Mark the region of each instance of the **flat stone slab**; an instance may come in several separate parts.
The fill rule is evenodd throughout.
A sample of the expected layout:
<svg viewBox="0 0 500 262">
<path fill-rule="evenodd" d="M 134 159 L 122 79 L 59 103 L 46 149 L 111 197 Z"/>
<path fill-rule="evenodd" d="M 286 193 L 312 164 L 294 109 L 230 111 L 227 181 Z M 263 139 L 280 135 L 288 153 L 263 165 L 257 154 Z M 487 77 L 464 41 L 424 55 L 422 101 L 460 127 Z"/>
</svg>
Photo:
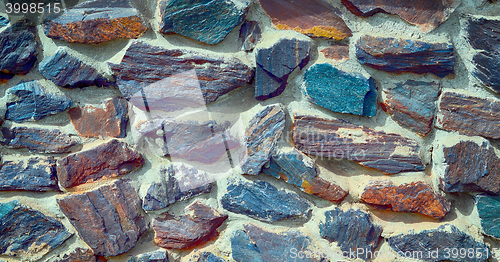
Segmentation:
<svg viewBox="0 0 500 262">
<path fill-rule="evenodd" d="M 47 129 L 28 127 L 10 127 L 12 128 L 3 127 L 1 130 L 2 138 L 0 138 L 0 144 L 7 147 L 16 149 L 21 148 L 26 148 L 32 152 L 49 153 L 54 153 L 58 154 L 71 152 L 72 148 L 80 144 L 79 142 L 57 129 Z"/>
<path fill-rule="evenodd" d="M 244 23 L 243 23 L 240 30 L 240 40 L 242 43 L 242 48 L 243 50 L 248 52 L 252 51 L 260 40 L 261 38 L 261 30 L 259 25 L 258 22 L 254 21 L 248 21 Z"/>
<path fill-rule="evenodd" d="M 319 0 L 301 0 L 297 1 L 277 0 L 259 0 L 260 5 L 271 19 L 273 24 L 277 29 L 286 30 L 294 30 L 300 33 L 305 34 L 311 37 L 324 38 L 329 38 L 337 40 L 341 40 L 346 38 L 352 36 L 352 32 L 340 16 L 340 11 L 325 1 Z"/>
<path fill-rule="evenodd" d="M 343 61 L 348 59 L 349 57 L 349 45 L 345 44 L 331 44 L 331 45 L 319 51 L 326 57 L 326 58 L 338 61 Z"/>
<path fill-rule="evenodd" d="M 154 251 L 138 255 L 131 258 L 126 262 L 169 262 L 168 255 L 166 251 L 164 250 L 156 250 L 158 251 Z"/>
<path fill-rule="evenodd" d="M 58 180 L 56 172 L 56 160 L 52 157 L 43 158 L 37 157 L 32 157 L 24 160 L 14 161 L 4 161 L 0 169 L 0 190 L 3 191 L 12 190 L 35 191 L 41 192 L 50 191 L 60 191 L 58 184 Z"/>
<path fill-rule="evenodd" d="M 386 174 L 394 174 L 402 172 L 410 172 L 423 171 L 425 167 L 423 165 L 420 156 L 420 147 L 416 141 L 397 134 L 376 131 L 367 127 L 355 125 L 343 120 L 337 119 L 328 120 L 311 116 L 299 116 L 295 115 L 292 133 L 293 140 L 297 149 L 309 155 L 317 156 L 334 159 L 343 159 L 355 161 L 364 166 L 377 169 Z"/>
<path fill-rule="evenodd" d="M 385 37 L 376 37 L 365 35 L 358 40 L 356 44 L 356 56 L 360 63 L 371 67 L 375 69 L 391 73 L 398 73 L 409 72 L 419 74 L 431 73 L 441 78 L 454 73 L 454 48 L 451 42 L 432 43 L 409 39 Z"/>
<path fill-rule="evenodd" d="M 249 182 L 240 181 L 230 184 L 227 188 L 227 193 L 222 197 L 221 202 L 224 209 L 235 213 L 242 214 L 267 223 L 271 223 L 282 220 L 288 219 L 292 220 L 305 221 L 309 220 L 311 209 L 312 207 L 310 202 L 299 195 L 291 192 L 287 192 L 283 189 L 279 190 L 269 182 L 263 181 Z"/>
<path fill-rule="evenodd" d="M 485 234 L 492 236 L 496 238 L 500 238 L 500 230 L 499 226 L 498 221 L 500 217 L 500 196 L 488 195 L 485 194 L 475 195 L 477 209 L 481 223 L 482 228 Z"/>
<path fill-rule="evenodd" d="M 0 82 L 6 82 L 15 75 L 25 75 L 30 71 L 36 60 L 38 44 L 34 33 L 27 29 L 19 30 L 11 27 L 5 29 L 0 35 L 0 45 L 2 48 L 0 51 Z"/>
<path fill-rule="evenodd" d="M 94 254 L 106 256 L 116 256 L 129 251 L 135 246 L 139 238 L 147 229 L 147 225 L 143 216 L 139 213 L 140 207 L 140 201 L 136 192 L 128 180 L 116 180 L 112 184 L 99 187 L 91 191 L 82 193 L 70 194 L 56 200 L 61 210 L 68 218 L 80 237 L 92 250 Z"/>
<path fill-rule="evenodd" d="M 364 76 L 358 73 L 353 73 L 340 70 L 327 63 L 322 64 L 316 64 L 308 68 L 304 75 L 304 88 L 302 88 L 302 92 L 308 101 L 325 108 L 334 112 L 344 113 L 371 117 L 376 114 L 377 87 L 373 78 Z"/>
</svg>

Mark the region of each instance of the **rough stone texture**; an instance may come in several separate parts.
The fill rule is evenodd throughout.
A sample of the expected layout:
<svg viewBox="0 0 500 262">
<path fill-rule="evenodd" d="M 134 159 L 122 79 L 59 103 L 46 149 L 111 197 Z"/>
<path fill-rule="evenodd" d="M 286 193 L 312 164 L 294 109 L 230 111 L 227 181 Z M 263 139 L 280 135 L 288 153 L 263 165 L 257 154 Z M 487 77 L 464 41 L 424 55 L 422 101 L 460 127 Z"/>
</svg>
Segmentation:
<svg viewBox="0 0 500 262">
<path fill-rule="evenodd" d="M 436 102 L 440 93 L 440 84 L 437 82 L 429 82 L 409 80 L 403 83 L 397 83 L 394 88 L 388 88 L 383 90 L 384 98 L 380 105 L 382 109 L 386 112 L 400 125 L 422 136 L 426 135 L 431 131 L 434 118 L 434 113 L 436 109 L 435 101 Z"/>
<path fill-rule="evenodd" d="M 250 123 L 245 132 L 246 147 L 247 153 L 246 159 L 242 161 L 242 169 L 245 174 L 254 175 L 258 175 L 261 171 L 263 165 L 268 162 L 270 158 L 278 139 L 281 137 L 285 124 L 285 114 L 280 105 L 270 105 L 260 111 L 251 119 Z"/>
<path fill-rule="evenodd" d="M 39 120 L 48 116 L 56 114 L 64 111 L 71 106 L 72 100 L 64 94 L 53 92 L 48 90 L 37 81 L 33 81 L 21 83 L 11 88 L 7 89 L 6 94 L 8 100 L 7 103 L 7 110 L 5 116 L 6 120 L 11 120 L 16 122 L 33 121 Z"/>
<path fill-rule="evenodd" d="M 454 59 L 453 46 L 451 42 L 433 43 L 407 39 L 384 37 L 374 37 L 366 35 L 358 40 L 356 44 L 356 55 L 360 63 L 371 67 L 378 70 L 394 73 L 410 72 L 420 74 L 431 73 L 441 78 L 454 73 Z"/>
<path fill-rule="evenodd" d="M 413 183 L 404 184 L 397 186 L 390 184 L 380 184 L 367 186 L 361 196 L 361 201 L 368 204 L 381 208 L 387 208 L 397 212 L 413 212 L 422 214 L 437 219 L 441 219 L 449 213 L 451 208 L 451 203 L 441 196 L 435 193 L 431 186 L 423 182 L 411 182 Z"/>
<path fill-rule="evenodd" d="M 248 5 L 244 8 L 240 9 L 232 1 L 218 0 L 160 0 L 160 32 L 167 34 L 170 33 L 176 33 L 202 42 L 208 44 L 216 44 L 222 41 L 229 33 L 233 28 L 242 23 L 248 9 Z"/>
<path fill-rule="evenodd" d="M 382 132 L 371 129 L 367 127 L 358 126 L 339 119 L 328 120 L 309 116 L 294 116 L 294 123 L 292 133 L 294 143 L 297 148 L 306 154 L 335 159 L 345 159 L 355 161 L 364 166 L 377 169 L 386 174 L 394 174 L 402 172 L 411 172 L 425 170 L 419 155 L 420 148 L 416 141 L 396 134 Z"/>
<path fill-rule="evenodd" d="M 285 90 L 289 75 L 297 68 L 301 69 L 309 63 L 310 56 L 311 42 L 309 41 L 300 40 L 293 38 L 295 39 L 279 39 L 273 46 L 266 48 L 258 49 L 256 55 L 256 64 L 257 62 L 255 85 L 255 98 L 259 100 L 265 100 L 279 95 Z"/>
<path fill-rule="evenodd" d="M 377 91 L 376 84 L 373 78 L 368 78 L 358 73 L 351 73 L 340 70 L 327 63 L 322 64 L 316 64 L 310 67 L 304 75 L 304 87 L 302 90 L 307 100 L 311 102 L 334 112 L 353 114 L 372 117 L 376 114 L 376 109 Z"/>
<path fill-rule="evenodd" d="M 95 0 L 81 3 L 68 10 L 65 10 L 63 14 L 53 19 L 44 22 L 43 27 L 45 34 L 50 38 L 75 43 L 95 44 L 120 38 L 138 38 L 148 29 L 141 20 L 139 13 L 131 4 L 129 0 Z"/>
<path fill-rule="evenodd" d="M 284 30 L 293 30 L 307 35 L 311 37 L 330 38 L 337 40 L 341 40 L 346 38 L 352 36 L 352 32 L 339 15 L 340 11 L 325 1 L 319 0 L 300 0 L 296 1 L 278 0 L 259 0 L 260 5 L 271 19 L 274 26 L 279 29 Z"/>
<path fill-rule="evenodd" d="M 72 235 L 64 226 L 61 222 L 52 217 L 47 216 L 40 212 L 24 205 L 20 204 L 18 200 L 14 200 L 6 203 L 0 203 L 0 234 L 0 255 L 14 256 L 28 261 L 35 261 L 47 253 L 60 245 L 68 238 Z"/>
<path fill-rule="evenodd" d="M 129 259 L 128 262 L 169 262 L 168 255 L 166 251 L 164 250 L 156 250 L 158 251 L 153 251 L 148 253 L 142 254 Z"/>
<path fill-rule="evenodd" d="M 422 252 L 420 258 L 421 260 L 428 261 L 454 261 L 467 262 L 486 261 L 491 254 L 489 248 L 484 244 L 477 241 L 454 226 L 449 224 L 445 224 L 436 229 L 426 230 L 422 231 L 419 233 L 410 232 L 409 234 L 403 234 L 397 235 L 388 239 L 388 244 L 397 252 Z M 468 256 L 454 256 L 445 249 L 452 250 L 452 249 L 461 250 L 475 249 L 475 252 L 468 252 L 473 255 L 472 258 Z M 430 251 L 434 251 L 434 253 L 428 252 Z M 435 254 L 436 249 L 438 254 Z"/>
<path fill-rule="evenodd" d="M 0 191 L 11 190 L 16 190 L 37 191 L 41 192 L 48 191 L 60 191 L 58 184 L 58 181 L 56 173 L 56 160 L 52 157 L 43 158 L 37 157 L 32 157 L 28 159 L 16 161 L 4 161 L 0 169 Z"/>
<path fill-rule="evenodd" d="M 213 254 L 209 252 L 203 252 L 200 256 L 197 262 L 225 262 L 228 261 L 224 259 Z"/>
<path fill-rule="evenodd" d="M 348 192 L 344 190 L 339 186 L 321 178 L 318 175 L 318 168 L 312 159 L 311 159 L 296 149 L 294 148 L 290 151 L 280 151 L 273 154 L 268 167 L 263 167 L 263 173 L 267 174 L 276 178 L 281 179 L 299 188 L 306 193 L 312 194 L 335 203 L 339 203 L 347 196 Z"/>
<path fill-rule="evenodd" d="M 436 127 L 451 131 L 457 131 L 461 134 L 472 136 L 480 136 L 493 139 L 500 139 L 500 102 L 485 99 L 452 92 L 444 92 L 441 96 L 441 101 L 437 112 Z"/>
<path fill-rule="evenodd" d="M 282 220 L 289 219 L 303 221 L 307 221 L 310 216 L 311 206 L 310 202 L 295 193 L 287 192 L 283 189 L 279 190 L 274 186 L 268 182 L 264 181 L 248 182 L 239 181 L 230 184 L 227 188 L 227 193 L 221 199 L 222 206 L 227 210 L 236 213 L 246 215 L 250 217 L 264 222 L 271 223 Z"/>
<path fill-rule="evenodd" d="M 173 249 L 185 249 L 200 245 L 215 238 L 219 235 L 217 228 L 227 219 L 228 215 L 223 215 L 214 209 L 198 202 L 195 202 L 187 207 L 185 211 L 187 213 L 192 213 L 176 218 L 166 212 L 163 217 L 153 219 L 152 226 L 155 232 L 154 243 L 162 248 Z"/>
<path fill-rule="evenodd" d="M 104 258 L 95 256 L 91 250 L 78 247 L 73 251 L 69 254 L 59 255 L 53 259 L 49 260 L 51 262 L 97 262 L 108 261 Z"/>
<path fill-rule="evenodd" d="M 371 16 L 379 12 L 397 15 L 408 23 L 418 26 L 423 32 L 428 32 L 436 28 L 447 19 L 460 4 L 462 0 L 441 1 L 443 0 L 410 1 L 395 0 L 342 0 L 341 2 L 354 14 L 358 16 L 365 17 Z"/>
<path fill-rule="evenodd" d="M 333 209 L 325 213 L 326 218 L 324 222 L 320 222 L 319 226 L 321 238 L 322 237 L 330 242 L 337 242 L 337 247 L 338 245 L 343 252 L 351 253 L 349 251 L 357 250 L 359 248 L 363 249 L 365 252 L 361 254 L 349 254 L 348 257 L 353 258 L 360 258 L 365 260 L 369 258 L 366 251 L 373 251 L 378 245 L 381 239 L 382 228 L 381 227 L 370 222 L 370 215 L 359 210 L 350 209 L 345 212 L 338 208 Z"/>
<path fill-rule="evenodd" d="M 6 82 L 16 74 L 21 75 L 27 74 L 35 63 L 36 59 L 38 44 L 34 33 L 29 30 L 16 30 L 12 27 L 5 29 L 0 35 L 0 46 L 2 47 L 0 51 L 0 83 Z"/>
<path fill-rule="evenodd" d="M 10 127 L 12 128 L 3 127 L 1 130 L 2 136 L 0 139 L 0 144 L 10 148 L 26 148 L 33 152 L 50 153 L 69 153 L 73 147 L 79 144 L 76 140 L 56 129 L 51 130 L 47 129 L 27 127 Z"/>
<path fill-rule="evenodd" d="M 331 45 L 319 51 L 326 57 L 326 58 L 339 61 L 343 61 L 348 59 L 349 57 L 349 46 L 346 44 L 331 44 Z"/>
<path fill-rule="evenodd" d="M 127 50 L 120 64 L 110 64 L 112 70 L 117 78 L 117 83 L 122 93 L 127 100 L 134 98 L 139 100 L 135 105 L 143 104 L 143 95 L 151 109 L 167 111 L 173 111 L 187 107 L 199 107 L 204 102 L 209 103 L 215 101 L 219 97 L 250 82 L 253 77 L 253 69 L 236 59 L 210 58 L 198 53 L 152 46 L 141 42 L 134 42 Z M 182 73 L 191 70 L 195 70 L 194 75 L 183 75 Z M 193 76 L 197 81 L 191 80 Z"/>
<path fill-rule="evenodd" d="M 146 223 L 143 217 L 139 213 L 140 205 L 140 201 L 136 192 L 131 185 L 129 181 L 121 180 L 117 180 L 112 183 L 84 193 L 66 195 L 62 198 L 57 199 L 60 208 L 67 217 L 81 238 L 92 250 L 94 254 L 106 256 L 115 256 L 129 251 L 135 246 L 141 234 L 147 230 Z"/>
<path fill-rule="evenodd" d="M 240 33 L 240 40 L 242 43 L 242 49 L 245 51 L 252 51 L 260 40 L 261 38 L 261 30 L 259 25 L 258 22 L 254 21 L 247 21 L 241 26 Z"/>
<path fill-rule="evenodd" d="M 9 22 L 8 18 L 4 17 L 5 16 L 0 16 L 0 28 L 8 25 L 9 23 Z"/>
<path fill-rule="evenodd" d="M 131 148 L 125 143 L 114 139 L 106 143 L 100 145 L 88 150 L 69 155 L 57 161 L 57 174 L 61 185 L 66 188 L 77 186 L 86 183 L 92 182 L 103 178 L 107 178 L 119 176 L 126 174 L 143 165 L 144 161 L 142 155 Z"/>
<path fill-rule="evenodd" d="M 126 137 L 126 132 L 128 120 L 128 108 L 127 101 L 122 98 L 115 97 L 105 102 L 102 107 L 95 107 L 91 105 L 87 105 L 83 107 L 78 107 L 72 108 L 68 111 L 69 117 L 79 135 L 85 137 L 111 137 L 122 138 Z"/>
<path fill-rule="evenodd" d="M 484 232 L 488 235 L 498 238 L 500 238 L 500 230 L 498 222 L 500 213 L 500 196 L 496 196 L 490 195 L 482 194 L 475 197 L 476 201 L 477 209 L 479 216 L 481 220 L 481 225 Z"/>
</svg>

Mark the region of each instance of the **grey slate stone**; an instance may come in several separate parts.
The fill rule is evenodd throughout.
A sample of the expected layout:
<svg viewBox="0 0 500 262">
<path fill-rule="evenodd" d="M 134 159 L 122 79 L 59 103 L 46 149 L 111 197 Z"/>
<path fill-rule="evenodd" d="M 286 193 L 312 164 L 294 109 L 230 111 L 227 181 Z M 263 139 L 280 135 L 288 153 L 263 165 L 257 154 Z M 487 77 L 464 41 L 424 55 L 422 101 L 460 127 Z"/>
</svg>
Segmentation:
<svg viewBox="0 0 500 262">
<path fill-rule="evenodd" d="M 3 127 L 1 130 L 2 137 L 0 140 L 0 144 L 1 144 L 10 148 L 26 148 L 32 151 L 44 153 L 67 153 L 71 152 L 71 148 L 79 144 L 78 142 L 69 136 L 57 129 L 52 130 L 39 128 L 27 127 L 15 127 L 9 128 Z"/>
<path fill-rule="evenodd" d="M 0 168 L 0 191 L 13 190 L 38 191 L 40 192 L 51 191 L 60 191 L 58 184 L 56 169 L 56 162 L 54 157 L 41 158 L 39 157 L 33 157 L 26 160 L 14 161 L 5 161 Z"/>
</svg>

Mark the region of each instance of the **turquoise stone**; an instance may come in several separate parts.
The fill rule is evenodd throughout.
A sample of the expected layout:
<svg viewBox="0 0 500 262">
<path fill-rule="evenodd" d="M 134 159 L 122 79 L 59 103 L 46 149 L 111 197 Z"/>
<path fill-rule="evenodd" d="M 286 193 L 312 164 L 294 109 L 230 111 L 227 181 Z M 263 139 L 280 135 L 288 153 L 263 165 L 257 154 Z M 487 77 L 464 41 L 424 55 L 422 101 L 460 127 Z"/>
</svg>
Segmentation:
<svg viewBox="0 0 500 262">
<path fill-rule="evenodd" d="M 485 233 L 488 235 L 490 235 L 500 239 L 500 196 L 486 195 L 476 195 L 477 208 L 481 222 L 482 227 Z"/>
</svg>

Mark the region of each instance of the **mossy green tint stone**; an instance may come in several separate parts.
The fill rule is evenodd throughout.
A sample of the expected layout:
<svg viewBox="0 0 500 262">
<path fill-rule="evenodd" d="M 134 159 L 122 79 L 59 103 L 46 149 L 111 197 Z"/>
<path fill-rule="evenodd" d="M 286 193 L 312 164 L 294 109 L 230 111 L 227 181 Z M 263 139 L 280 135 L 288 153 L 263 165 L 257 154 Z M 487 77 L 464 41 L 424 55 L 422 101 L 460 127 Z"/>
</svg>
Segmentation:
<svg viewBox="0 0 500 262">
<path fill-rule="evenodd" d="M 500 238 L 500 222 L 499 224 L 500 216 L 500 196 L 489 195 L 483 194 L 485 195 L 477 195 L 476 200 L 478 213 L 481 220 L 481 224 L 485 234 L 498 238 Z"/>
</svg>

